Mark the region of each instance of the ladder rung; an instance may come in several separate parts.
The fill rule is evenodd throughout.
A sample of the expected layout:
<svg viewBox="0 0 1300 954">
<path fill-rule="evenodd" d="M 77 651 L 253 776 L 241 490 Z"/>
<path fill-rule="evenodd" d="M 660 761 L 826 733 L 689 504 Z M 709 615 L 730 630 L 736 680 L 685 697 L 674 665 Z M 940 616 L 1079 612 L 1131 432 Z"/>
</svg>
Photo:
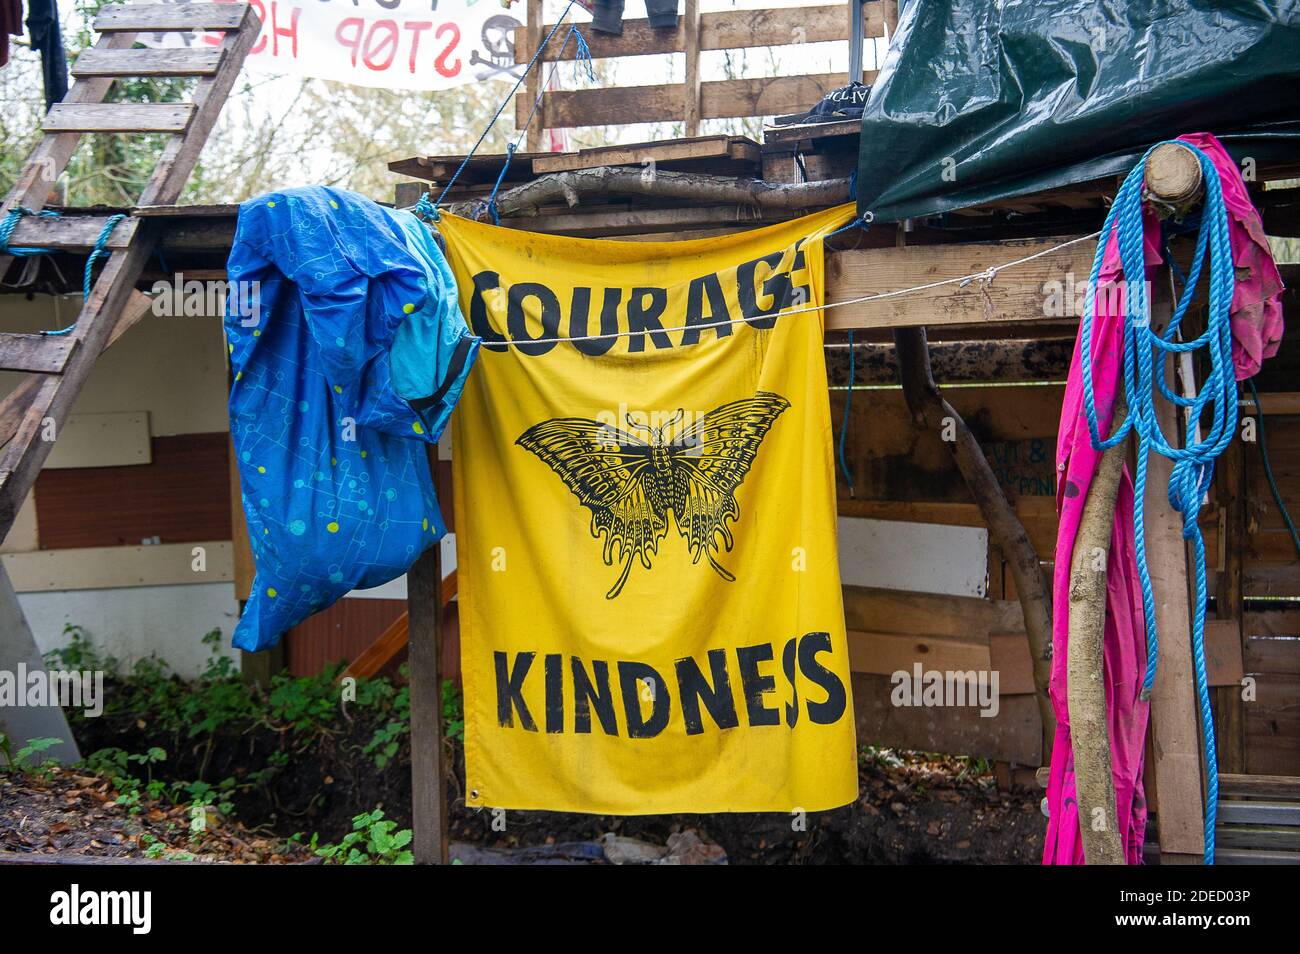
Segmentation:
<svg viewBox="0 0 1300 954">
<path fill-rule="evenodd" d="M 78 104 L 55 104 L 44 120 L 45 132 L 134 133 L 184 133 L 196 109 L 193 103 L 135 104 L 109 103 Z"/>
<path fill-rule="evenodd" d="M 46 336 L 37 334 L 3 333 L 0 337 L 0 370 L 60 374 L 78 343 L 76 338 L 70 335 L 56 336 Z"/>
<path fill-rule="evenodd" d="M 137 32 L 202 30 L 211 31 L 240 29 L 250 8 L 246 3 L 147 3 L 143 4 L 118 4 L 102 8 L 94 22 L 94 29 L 99 32 Z"/>
<path fill-rule="evenodd" d="M 1225 824 L 1251 824 L 1285 826 L 1300 826 L 1300 804 L 1292 802 L 1260 801 L 1223 801 L 1219 803 L 1218 819 Z"/>
<path fill-rule="evenodd" d="M 221 48 L 195 49 L 117 49 L 93 47 L 81 52 L 70 72 L 77 77 L 107 76 L 112 77 L 193 76 L 213 75 L 217 72 L 223 53 Z"/>
<path fill-rule="evenodd" d="M 29 247 L 76 251 L 87 251 L 93 248 L 101 232 L 108 220 L 106 216 L 85 215 L 52 217 L 24 216 L 18 219 L 9 242 L 10 247 Z M 130 217 L 118 222 L 106 242 L 106 248 L 113 250 L 122 249 L 128 246 L 139 224 L 138 218 Z"/>
</svg>

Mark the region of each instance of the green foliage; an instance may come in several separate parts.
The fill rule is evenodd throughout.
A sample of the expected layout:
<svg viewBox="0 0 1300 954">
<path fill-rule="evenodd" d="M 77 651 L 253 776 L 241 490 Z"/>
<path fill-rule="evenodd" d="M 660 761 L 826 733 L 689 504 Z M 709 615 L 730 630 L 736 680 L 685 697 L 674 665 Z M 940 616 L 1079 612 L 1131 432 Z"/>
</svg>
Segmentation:
<svg viewBox="0 0 1300 954">
<path fill-rule="evenodd" d="M 0 732 L 0 755 L 4 756 L 6 770 L 21 772 L 25 771 L 46 772 L 53 763 L 53 760 L 42 760 L 39 765 L 33 766 L 28 764 L 32 758 L 58 745 L 63 744 L 62 740 L 55 738 L 38 738 L 30 739 L 15 752 L 12 746 L 12 742 L 6 734 Z"/>
<path fill-rule="evenodd" d="M 316 836 L 311 839 L 311 848 L 328 864 L 363 865 L 410 865 L 414 863 L 413 853 L 406 847 L 412 841 L 412 833 L 409 829 L 395 830 L 398 823 L 385 819 L 381 808 L 371 812 L 358 815 L 353 818 L 353 830 L 344 836 L 340 843 L 318 846 Z"/>
<path fill-rule="evenodd" d="M 445 737 L 455 739 L 463 742 L 464 730 L 463 698 L 461 692 L 457 690 L 451 680 L 447 679 L 443 681 L 441 688 L 443 731 Z"/>
</svg>

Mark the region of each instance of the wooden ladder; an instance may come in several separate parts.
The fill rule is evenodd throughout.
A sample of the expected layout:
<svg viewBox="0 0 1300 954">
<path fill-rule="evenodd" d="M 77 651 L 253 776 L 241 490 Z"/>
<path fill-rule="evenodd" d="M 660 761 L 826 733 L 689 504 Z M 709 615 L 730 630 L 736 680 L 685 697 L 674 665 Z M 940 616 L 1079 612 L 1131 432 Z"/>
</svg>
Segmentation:
<svg viewBox="0 0 1300 954">
<path fill-rule="evenodd" d="M 138 206 L 169 205 L 177 201 L 250 49 L 257 40 L 261 22 L 247 3 L 107 5 L 95 19 L 98 42 L 78 57 L 71 72 L 76 81 L 62 102 L 51 108 L 43 123 L 44 134 L 0 208 L 0 221 L 15 207 L 39 212 L 82 138 L 87 133 L 168 133 L 156 166 L 138 201 Z M 81 309 L 74 328 L 66 335 L 0 333 L 0 370 L 27 372 L 32 376 L 0 403 L 0 540 L 6 537 L 54 442 L 44 435 L 59 432 L 98 355 L 145 312 L 148 301 L 133 288 L 157 241 L 156 231 L 133 214 L 118 222 L 104 246 L 110 254 Z M 25 216 L 17 220 L 9 246 L 75 251 L 92 249 L 108 221 L 107 215 L 47 217 Z M 137 104 L 104 102 L 115 77 L 198 77 L 190 102 Z M 221 43 L 210 47 L 154 49 L 133 48 L 140 34 L 192 31 L 224 33 Z M 8 269 L 12 257 L 0 254 L 0 276 Z"/>
</svg>

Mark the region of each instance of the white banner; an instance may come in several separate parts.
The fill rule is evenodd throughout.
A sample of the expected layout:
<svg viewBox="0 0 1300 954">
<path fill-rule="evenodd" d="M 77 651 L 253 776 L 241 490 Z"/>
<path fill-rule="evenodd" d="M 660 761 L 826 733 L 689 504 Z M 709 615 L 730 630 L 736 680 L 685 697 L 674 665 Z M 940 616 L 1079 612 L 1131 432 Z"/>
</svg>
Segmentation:
<svg viewBox="0 0 1300 954">
<path fill-rule="evenodd" d="M 263 23 L 260 37 L 244 63 L 247 70 L 322 78 L 361 86 L 417 90 L 435 90 L 491 80 L 515 80 L 525 68 L 514 63 L 514 29 L 524 23 L 524 3 L 509 8 L 500 0 L 249 0 Z M 144 42 L 151 46 L 214 46 L 220 43 L 220 33 L 158 34 Z"/>
</svg>

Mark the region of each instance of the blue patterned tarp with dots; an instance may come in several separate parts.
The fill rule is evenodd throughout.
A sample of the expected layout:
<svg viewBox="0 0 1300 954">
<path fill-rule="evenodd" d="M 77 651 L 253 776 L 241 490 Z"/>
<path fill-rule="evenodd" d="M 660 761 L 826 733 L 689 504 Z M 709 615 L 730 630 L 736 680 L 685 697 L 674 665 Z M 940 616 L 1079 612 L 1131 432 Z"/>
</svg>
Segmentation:
<svg viewBox="0 0 1300 954">
<path fill-rule="evenodd" d="M 426 445 L 439 440 L 479 348 L 460 311 L 452 273 L 432 237 L 411 213 L 386 209 L 354 193 L 319 186 L 265 194 L 242 204 L 227 270 L 230 287 L 225 324 L 233 378 L 229 405 L 231 428 L 256 571 L 254 587 L 233 639 L 235 647 L 255 652 L 277 644 L 284 632 L 352 590 L 377 586 L 401 575 L 446 532 L 430 473 Z"/>
</svg>

